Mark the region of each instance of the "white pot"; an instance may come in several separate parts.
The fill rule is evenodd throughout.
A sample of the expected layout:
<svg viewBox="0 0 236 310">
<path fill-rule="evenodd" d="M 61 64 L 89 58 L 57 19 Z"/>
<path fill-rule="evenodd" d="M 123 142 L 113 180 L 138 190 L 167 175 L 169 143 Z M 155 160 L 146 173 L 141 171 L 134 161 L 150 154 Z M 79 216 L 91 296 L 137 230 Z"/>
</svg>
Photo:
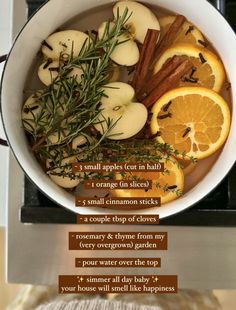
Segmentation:
<svg viewBox="0 0 236 310">
<path fill-rule="evenodd" d="M 8 141 L 15 156 L 24 171 L 37 186 L 48 196 L 57 203 L 75 212 L 83 214 L 113 213 L 124 212 L 115 210 L 109 210 L 97 208 L 75 207 L 74 197 L 60 188 L 50 180 L 43 171 L 31 152 L 21 124 L 21 109 L 23 98 L 22 92 L 27 75 L 34 58 L 40 48 L 41 43 L 47 36 L 53 32 L 63 24 L 75 16 L 97 6 L 114 2 L 109 0 L 89 0 L 85 1 L 71 0 L 50 0 L 30 19 L 16 39 L 5 66 L 2 84 L 1 95 L 2 115 L 4 126 Z M 236 37 L 232 29 L 221 14 L 209 3 L 205 0 L 192 1 L 188 0 L 145 0 L 141 2 L 157 5 L 183 15 L 197 25 L 213 44 L 223 60 L 228 75 L 232 85 L 233 103 L 232 125 L 229 137 L 217 161 L 204 179 L 188 192 L 181 198 L 159 208 L 141 210 L 137 213 L 153 214 L 158 213 L 161 218 L 168 216 L 183 210 L 194 204 L 215 188 L 220 181 L 225 177 L 234 163 L 235 159 L 236 133 L 236 115 L 235 111 L 236 99 Z"/>
</svg>

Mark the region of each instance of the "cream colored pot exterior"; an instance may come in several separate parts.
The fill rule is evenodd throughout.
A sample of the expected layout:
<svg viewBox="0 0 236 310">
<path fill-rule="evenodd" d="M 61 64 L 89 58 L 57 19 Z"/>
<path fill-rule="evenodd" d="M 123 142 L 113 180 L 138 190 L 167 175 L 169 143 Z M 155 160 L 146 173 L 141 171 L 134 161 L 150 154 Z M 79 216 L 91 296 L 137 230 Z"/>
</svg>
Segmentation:
<svg viewBox="0 0 236 310">
<path fill-rule="evenodd" d="M 41 41 L 64 23 L 75 16 L 97 6 L 115 2 L 106 0 L 49 0 L 33 17 L 26 25 L 17 38 L 6 63 L 2 82 L 1 99 L 2 116 L 6 134 L 12 150 L 21 166 L 34 183 L 47 195 L 57 203 L 75 212 L 85 214 L 94 213 L 112 213 L 125 212 L 114 210 L 109 210 L 97 208 L 76 208 L 73 197 L 55 184 L 46 176 L 30 151 L 21 123 L 22 90 L 31 64 L 40 47 Z M 236 37 L 233 31 L 223 17 L 217 11 L 214 7 L 205 0 L 192 1 L 190 0 L 153 0 L 145 1 L 142 3 L 148 3 L 158 5 L 186 16 L 203 31 L 216 48 L 224 62 L 226 70 L 232 85 L 233 99 L 233 110 L 231 131 L 227 142 L 220 156 L 214 166 L 204 179 L 190 191 L 181 198 L 166 205 L 161 208 L 156 208 L 135 212 L 150 214 L 159 213 L 161 218 L 174 214 L 187 208 L 200 200 L 216 186 L 226 175 L 234 163 L 236 155 L 236 116 L 235 112 L 236 98 Z"/>
</svg>

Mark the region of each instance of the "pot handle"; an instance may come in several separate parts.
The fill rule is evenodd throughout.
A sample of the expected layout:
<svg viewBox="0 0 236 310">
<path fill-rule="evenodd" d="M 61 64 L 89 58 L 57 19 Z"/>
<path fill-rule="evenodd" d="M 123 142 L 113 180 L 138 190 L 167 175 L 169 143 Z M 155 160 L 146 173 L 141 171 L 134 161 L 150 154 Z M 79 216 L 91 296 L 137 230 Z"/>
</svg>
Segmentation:
<svg viewBox="0 0 236 310">
<path fill-rule="evenodd" d="M 8 146 L 8 145 L 7 141 L 0 138 L 0 145 L 4 146 Z"/>
<path fill-rule="evenodd" d="M 0 56 L 0 63 L 6 61 L 7 57 L 7 54 Z"/>
<path fill-rule="evenodd" d="M 7 141 L 0 138 L 0 145 L 4 146 L 8 146 L 8 145 Z M 5 55 L 0 56 L 0 63 L 5 61 L 7 58 L 7 54 Z"/>
<path fill-rule="evenodd" d="M 215 1 L 215 6 L 221 13 L 221 14 L 225 15 L 225 8 L 226 10 L 225 5 L 225 0 L 215 0 L 214 3 Z"/>
</svg>

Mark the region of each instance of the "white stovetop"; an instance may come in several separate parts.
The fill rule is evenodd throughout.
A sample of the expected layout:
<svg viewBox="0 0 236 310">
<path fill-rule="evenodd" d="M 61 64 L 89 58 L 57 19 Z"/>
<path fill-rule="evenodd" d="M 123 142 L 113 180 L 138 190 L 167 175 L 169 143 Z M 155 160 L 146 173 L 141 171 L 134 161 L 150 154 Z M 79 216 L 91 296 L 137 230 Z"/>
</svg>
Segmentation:
<svg viewBox="0 0 236 310">
<path fill-rule="evenodd" d="M 25 0 L 0 0 L 0 36 L 1 40 L 0 51 L 0 56 L 8 53 L 10 49 L 13 39 L 25 22 L 27 13 L 26 8 L 26 4 Z M 9 153 L 9 149 L 0 145 L 0 209 L 0 227 L 5 226 L 6 222 L 7 196 L 8 186 L 7 188 L 8 180 L 8 171 Z M 0 138 L 5 139 L 4 131 L 2 126 L 1 117 L 0 119 Z M 0 78 L 1 78 L 4 62 L 0 66 Z"/>
<path fill-rule="evenodd" d="M 1 40 L 0 51 L 0 55 L 6 54 L 9 50 L 11 42 L 11 1 L 7 0 L 1 0 L 0 9 L 0 34 Z M 7 184 L 6 180 L 8 179 L 8 165 L 9 151 L 7 147 L 0 146 L 0 159 L 1 163 L 0 174 L 0 226 L 5 226 L 6 210 L 7 188 Z M 5 139 L 4 131 L 2 126 L 1 117 L 0 120 L 0 138 Z M 2 74 L 4 64 L 3 62 L 0 66 L 0 77 Z"/>
</svg>

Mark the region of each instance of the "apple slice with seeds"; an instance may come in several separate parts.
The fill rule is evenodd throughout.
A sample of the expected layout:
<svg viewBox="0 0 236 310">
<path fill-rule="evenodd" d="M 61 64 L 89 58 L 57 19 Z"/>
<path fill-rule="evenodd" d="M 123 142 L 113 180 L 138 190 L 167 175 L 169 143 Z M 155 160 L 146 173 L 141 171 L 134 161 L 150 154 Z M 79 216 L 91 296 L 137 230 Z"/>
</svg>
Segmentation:
<svg viewBox="0 0 236 310">
<path fill-rule="evenodd" d="M 51 34 L 46 40 L 42 42 L 42 52 L 46 58 L 50 58 L 54 60 L 59 60 L 60 56 L 64 54 L 69 56 L 73 58 L 79 55 L 80 52 L 84 44 L 89 43 L 89 36 L 83 32 L 75 30 L 64 30 L 66 31 L 61 31 Z"/>
<path fill-rule="evenodd" d="M 136 64 L 138 62 L 140 53 L 137 45 L 129 34 L 128 32 L 121 35 L 117 38 L 116 38 L 120 44 L 116 46 L 110 56 L 111 59 L 116 63 L 123 66 L 132 66 Z M 102 39 L 107 28 L 107 22 L 103 22 L 100 26 L 98 30 L 98 33 L 99 39 Z M 109 22 L 109 28 L 111 32 L 115 24 L 113 22 Z"/>
<path fill-rule="evenodd" d="M 130 15 L 125 25 L 129 31 L 129 32 L 133 39 L 143 44 L 146 34 L 148 29 L 151 29 L 160 30 L 160 26 L 159 22 L 157 18 L 152 12 L 150 9 L 143 5 L 137 2 L 133 1 L 118 1 L 113 8 L 113 13 L 116 18 L 118 13 L 120 17 L 121 16 L 123 15 L 126 9 L 128 9 L 128 15 Z"/>
<path fill-rule="evenodd" d="M 125 26 L 128 32 L 125 32 L 121 35 L 118 38 L 119 45 L 115 47 L 113 52 L 110 57 L 113 61 L 120 65 L 127 66 L 133 66 L 138 62 L 140 54 L 136 41 L 143 44 L 148 29 L 160 30 L 160 25 L 156 16 L 152 13 L 150 9 L 143 5 L 139 3 L 131 1 L 119 1 L 113 8 L 113 13 L 115 19 L 124 15 L 126 10 L 128 10 L 128 17 Z M 99 28 L 98 34 L 100 40 L 104 35 L 105 30 L 107 30 L 107 22 L 103 22 Z M 109 22 L 109 30 L 111 31 L 114 26 L 114 22 Z"/>
<path fill-rule="evenodd" d="M 104 92 L 105 96 L 102 97 L 101 104 L 101 114 L 95 127 L 99 132 L 103 134 L 108 128 L 108 124 L 109 120 L 112 121 L 113 127 L 109 132 L 107 138 L 114 140 L 120 140 L 129 138 L 135 135 L 144 127 L 147 120 L 148 114 L 146 107 L 141 103 L 134 101 L 135 92 L 133 88 L 128 84 L 121 82 L 114 82 L 108 84 L 104 86 Z"/>
</svg>

